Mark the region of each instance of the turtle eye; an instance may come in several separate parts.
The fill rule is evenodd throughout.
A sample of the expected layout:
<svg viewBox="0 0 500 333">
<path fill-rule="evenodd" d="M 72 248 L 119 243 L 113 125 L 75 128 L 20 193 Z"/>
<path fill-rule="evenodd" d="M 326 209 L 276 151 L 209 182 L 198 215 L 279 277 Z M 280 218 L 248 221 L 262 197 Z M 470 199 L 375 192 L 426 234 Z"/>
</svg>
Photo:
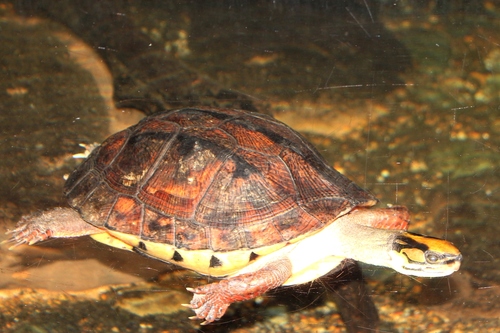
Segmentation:
<svg viewBox="0 0 500 333">
<path fill-rule="evenodd" d="M 432 252 L 427 252 L 425 255 L 426 261 L 433 264 L 439 262 L 440 258 L 436 253 Z"/>
</svg>

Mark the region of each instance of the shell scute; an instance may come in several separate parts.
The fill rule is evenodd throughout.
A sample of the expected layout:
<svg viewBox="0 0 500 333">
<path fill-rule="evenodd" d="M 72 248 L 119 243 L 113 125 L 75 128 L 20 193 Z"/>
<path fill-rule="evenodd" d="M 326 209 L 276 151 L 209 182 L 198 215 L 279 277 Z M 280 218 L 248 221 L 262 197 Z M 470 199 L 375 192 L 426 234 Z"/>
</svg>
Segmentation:
<svg viewBox="0 0 500 333">
<path fill-rule="evenodd" d="M 108 218 L 105 227 L 114 230 L 118 230 L 121 232 L 133 235 L 141 235 L 142 231 L 143 211 L 142 206 L 144 205 L 136 199 L 126 196 L 119 196 L 111 210 Z"/>
<path fill-rule="evenodd" d="M 286 241 L 280 232 L 271 221 L 261 221 L 261 223 L 247 224 L 242 229 L 244 236 L 245 241 L 248 249 L 255 249 L 272 244 L 277 244 L 282 243 Z M 277 219 L 278 217 L 274 217 Z"/>
<path fill-rule="evenodd" d="M 284 213 L 280 218 L 273 219 L 273 224 L 276 229 L 284 240 L 289 241 L 293 240 L 301 235 L 305 235 L 312 230 L 318 230 L 324 226 L 330 220 L 321 220 L 312 215 L 307 212 L 301 207 L 297 207 L 294 209 Z M 261 237 L 265 237 L 264 233 Z M 297 223 L 298 220 L 301 223 Z"/>
<path fill-rule="evenodd" d="M 179 249 L 200 250 L 206 249 L 210 248 L 209 239 L 209 235 L 207 232 L 208 227 L 192 221 L 188 220 L 177 220 L 176 218 L 174 227 L 175 229 L 175 241 L 174 246 Z"/>
<path fill-rule="evenodd" d="M 316 216 L 324 221 L 328 221 L 337 216 L 347 208 L 351 208 L 356 205 L 370 205 L 376 202 L 372 195 L 363 190 L 335 170 L 328 168 L 326 164 L 317 163 L 317 161 L 309 159 L 305 159 L 302 155 L 291 149 L 286 149 L 280 155 L 289 168 L 294 180 L 299 197 L 298 200 L 299 204 L 303 206 L 305 210 Z"/>
<path fill-rule="evenodd" d="M 160 161 L 151 177 L 141 189 L 138 197 L 147 204 L 164 213 L 179 218 L 192 218 L 195 211 L 207 188 L 213 181 L 226 158 L 232 154 L 229 143 L 231 141 L 223 137 L 215 142 L 223 141 L 225 145 L 218 145 L 212 141 L 205 139 L 200 135 L 195 136 L 182 133 L 173 139 L 167 154 Z M 213 131 L 205 131 L 200 134 L 214 135 Z"/>
<path fill-rule="evenodd" d="M 165 122 L 160 124 L 153 124 L 147 123 L 140 127 L 130 135 L 120 154 L 116 158 L 113 164 L 105 170 L 105 177 L 112 187 L 118 192 L 135 193 L 138 186 L 142 184 L 144 178 L 148 176 L 148 172 L 155 167 L 155 162 L 161 155 L 164 149 L 167 149 L 177 132 L 177 125 Z"/>
<path fill-rule="evenodd" d="M 103 170 L 111 165 L 116 156 L 120 153 L 126 142 L 131 132 L 127 129 L 117 133 L 105 140 L 99 147 L 94 150 L 86 161 L 92 161 L 94 167 L 98 170 Z"/>
<path fill-rule="evenodd" d="M 75 177 L 74 172 L 66 182 L 65 194 L 68 198 L 69 206 L 76 207 L 81 207 L 87 199 L 99 185 L 102 181 L 102 177 L 96 170 L 92 170 L 91 167 L 93 163 L 89 161 L 85 161 L 83 165 L 81 165 L 77 175 L 75 175 L 79 177 Z"/>
<path fill-rule="evenodd" d="M 79 208 L 82 218 L 93 225 L 100 227 L 106 223 L 117 196 L 116 191 L 109 186 L 104 181 L 100 181 L 94 190 L 89 193 L 86 199 Z"/>
<path fill-rule="evenodd" d="M 219 171 L 211 185 L 206 192 L 196 211 L 195 219 L 201 223 L 209 225 L 241 225 L 250 224 L 266 220 L 296 206 L 293 184 L 288 176 L 282 179 L 282 184 L 270 182 L 268 176 L 268 170 L 280 166 L 276 165 L 271 166 L 264 156 L 252 153 L 239 151 L 237 155 L 231 157 Z"/>
<path fill-rule="evenodd" d="M 282 146 L 274 141 L 267 135 L 261 132 L 255 130 L 255 126 L 253 126 L 243 119 L 237 119 L 223 123 L 220 128 L 224 130 L 234 137 L 240 147 L 260 152 L 271 156 L 279 154 L 283 148 Z"/>
<path fill-rule="evenodd" d="M 145 207 L 144 212 L 144 221 L 142 225 L 142 231 L 141 229 L 142 237 L 140 238 L 147 240 L 159 243 L 174 244 L 175 228 L 175 217 L 167 215 Z"/>
<path fill-rule="evenodd" d="M 312 147 L 311 145 L 294 131 L 288 128 L 284 128 L 283 124 L 270 117 L 263 115 L 256 115 L 249 123 L 247 119 L 249 129 L 258 133 L 260 133 L 279 146 L 284 148 L 293 147 L 306 153 L 306 151 L 308 155 Z"/>
<path fill-rule="evenodd" d="M 227 225 L 225 226 L 212 227 L 208 230 L 210 230 L 209 241 L 210 239 L 210 248 L 215 252 L 219 251 L 223 251 L 229 248 L 249 248 L 247 241 L 241 227 L 237 225 Z"/>
</svg>

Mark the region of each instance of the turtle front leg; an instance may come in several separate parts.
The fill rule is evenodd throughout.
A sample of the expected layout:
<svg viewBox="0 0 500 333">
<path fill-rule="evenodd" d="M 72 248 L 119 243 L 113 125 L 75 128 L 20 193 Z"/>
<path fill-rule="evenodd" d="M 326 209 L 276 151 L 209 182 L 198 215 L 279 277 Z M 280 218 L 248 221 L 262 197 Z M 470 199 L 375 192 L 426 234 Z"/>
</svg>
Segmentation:
<svg viewBox="0 0 500 333">
<path fill-rule="evenodd" d="M 203 325 L 207 324 L 220 319 L 224 314 L 229 305 L 234 302 L 252 299 L 282 285 L 292 275 L 292 264 L 288 258 L 284 258 L 272 262 L 255 272 L 243 274 L 225 279 L 218 282 L 194 288 L 187 288 L 187 290 L 194 293 L 193 298 L 190 303 L 184 305 L 194 310 L 197 315 L 189 318 L 191 319 L 204 319 Z"/>
</svg>

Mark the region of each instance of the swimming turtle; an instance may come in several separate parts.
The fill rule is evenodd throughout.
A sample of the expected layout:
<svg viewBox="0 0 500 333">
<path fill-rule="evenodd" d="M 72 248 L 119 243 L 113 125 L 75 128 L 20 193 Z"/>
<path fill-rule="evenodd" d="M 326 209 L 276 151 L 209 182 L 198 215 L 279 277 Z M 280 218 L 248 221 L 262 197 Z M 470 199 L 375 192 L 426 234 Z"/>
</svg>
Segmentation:
<svg viewBox="0 0 500 333">
<path fill-rule="evenodd" d="M 284 124 L 265 115 L 239 110 L 202 107 L 160 112 L 145 118 L 137 124 L 108 138 L 70 175 L 65 185 L 65 192 L 70 208 L 58 208 L 23 217 L 15 230 L 9 231 L 14 244 L 33 244 L 51 238 L 89 235 L 96 240 L 114 247 L 133 251 L 221 279 L 217 282 L 187 289 L 194 294 L 188 307 L 194 309 L 195 317 L 209 323 L 221 318 L 231 303 L 251 299 L 279 286 L 301 284 L 319 278 L 339 265 L 346 258 L 391 268 L 403 274 L 426 277 L 446 276 L 459 269 L 462 257 L 458 249 L 448 241 L 408 232 L 409 214 L 406 207 L 370 208 L 378 202 L 372 195 L 328 165 L 315 148 L 299 134 Z"/>
</svg>

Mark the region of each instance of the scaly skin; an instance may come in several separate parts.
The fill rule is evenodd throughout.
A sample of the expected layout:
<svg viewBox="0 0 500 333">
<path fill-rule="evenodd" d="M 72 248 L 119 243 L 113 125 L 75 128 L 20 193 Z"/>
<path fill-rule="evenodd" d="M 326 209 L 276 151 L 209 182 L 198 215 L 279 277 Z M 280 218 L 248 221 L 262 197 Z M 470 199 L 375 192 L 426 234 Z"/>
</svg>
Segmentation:
<svg viewBox="0 0 500 333">
<path fill-rule="evenodd" d="M 62 238 L 77 237 L 95 234 L 104 232 L 99 229 L 84 221 L 80 216 L 78 212 L 70 208 L 56 208 L 54 209 L 36 213 L 22 217 L 18 223 L 16 229 L 6 232 L 12 236 L 7 242 L 13 243 L 13 248 L 22 244 L 32 245 L 41 242 L 50 238 Z"/>
<path fill-rule="evenodd" d="M 274 261 L 253 273 L 248 273 L 228 278 L 218 282 L 194 288 L 187 288 L 187 290 L 194 293 L 193 298 L 190 303 L 184 305 L 194 310 L 197 315 L 189 318 L 191 319 L 204 319 L 203 325 L 207 324 L 220 319 L 224 314 L 231 303 L 241 301 L 252 299 L 282 285 L 292 275 L 292 265 L 289 259 L 285 258 Z"/>
</svg>

